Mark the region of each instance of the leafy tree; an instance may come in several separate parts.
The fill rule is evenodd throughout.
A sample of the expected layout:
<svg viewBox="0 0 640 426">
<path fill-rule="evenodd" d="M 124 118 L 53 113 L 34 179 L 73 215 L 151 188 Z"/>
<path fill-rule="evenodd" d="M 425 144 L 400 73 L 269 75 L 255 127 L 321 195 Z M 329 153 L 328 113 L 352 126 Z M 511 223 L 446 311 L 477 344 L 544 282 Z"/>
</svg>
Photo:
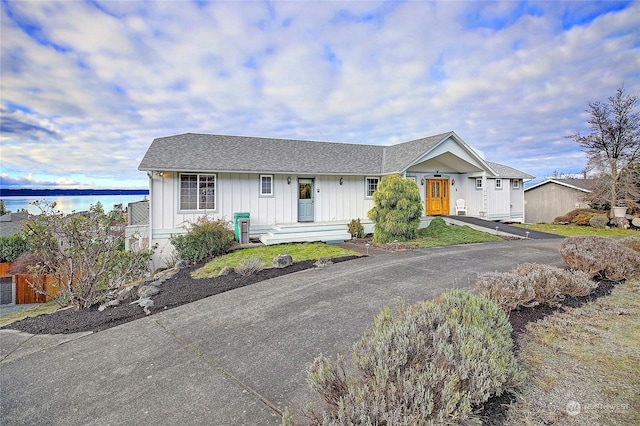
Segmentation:
<svg viewBox="0 0 640 426">
<path fill-rule="evenodd" d="M 591 131 L 589 135 L 582 135 L 578 132 L 568 136 L 585 149 L 589 168 L 598 171 L 601 175 L 599 179 L 607 185 L 599 188 L 594 191 L 590 201 L 595 204 L 608 205 L 612 208 L 618 205 L 632 207 L 637 205 L 638 198 L 637 175 L 634 170 L 640 161 L 640 113 L 635 110 L 637 105 L 637 95 L 625 94 L 623 85 L 617 91 L 616 95 L 608 98 L 608 102 L 604 103 L 598 101 L 589 103 L 589 107 L 586 111 L 590 117 L 588 121 Z"/>
<path fill-rule="evenodd" d="M 399 175 L 384 176 L 373 196 L 374 207 L 368 211 L 368 216 L 374 223 L 374 241 L 378 243 L 384 243 L 396 240 L 403 241 L 413 239 L 416 235 L 422 211 L 422 204 L 419 190 L 414 180 L 403 178 Z"/>
<path fill-rule="evenodd" d="M 4 215 L 4 214 L 8 213 L 7 208 L 6 210 L 6 205 L 4 201 L 5 200 L 0 200 L 0 216 Z"/>
<path fill-rule="evenodd" d="M 89 212 L 76 213 L 66 216 L 55 208 L 55 203 L 35 203 L 41 212 L 23 224 L 23 232 L 26 236 L 36 262 L 28 267 L 35 277 L 46 274 L 57 274 L 59 281 L 56 299 L 61 305 L 72 305 L 79 309 L 85 309 L 100 301 L 102 293 L 128 282 L 141 278 L 148 274 L 152 250 L 143 250 L 132 252 L 124 250 L 124 217 L 121 210 L 115 210 L 106 215 L 100 203 L 90 207 Z"/>
</svg>

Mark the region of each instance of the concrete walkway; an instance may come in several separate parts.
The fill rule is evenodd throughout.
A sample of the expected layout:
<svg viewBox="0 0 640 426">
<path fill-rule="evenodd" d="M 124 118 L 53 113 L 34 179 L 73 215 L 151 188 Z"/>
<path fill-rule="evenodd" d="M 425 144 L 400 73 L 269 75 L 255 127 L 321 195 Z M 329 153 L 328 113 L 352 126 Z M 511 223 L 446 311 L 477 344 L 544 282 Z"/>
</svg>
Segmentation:
<svg viewBox="0 0 640 426">
<path fill-rule="evenodd" d="M 0 363 L 0 421 L 2 425 L 108 425 L 129 424 L 258 425 L 280 424 L 280 411 L 286 406 L 298 414 L 309 400 L 319 404 L 319 398 L 307 387 L 305 369 L 318 354 L 349 354 L 351 347 L 383 306 L 393 306 L 402 301 L 410 303 L 431 298 L 452 287 L 471 288 L 479 272 L 510 269 L 525 261 L 562 265 L 558 250 L 561 239 L 547 240 L 516 240 L 493 243 L 425 249 L 378 255 L 288 275 L 224 293 L 100 332 L 42 346 L 40 350 L 20 351 L 27 337 L 14 332 L 0 331 L 0 345 L 5 353 L 13 354 Z"/>
<path fill-rule="evenodd" d="M 539 240 L 544 239 L 564 239 L 565 237 L 559 235 L 536 231 L 530 229 L 513 226 L 504 223 L 491 221 L 479 218 L 466 216 L 447 216 L 445 220 L 449 223 L 461 225 L 467 225 L 475 229 L 487 232 L 495 233 L 499 235 L 510 236 L 516 236 L 522 238 L 526 238 Z"/>
</svg>

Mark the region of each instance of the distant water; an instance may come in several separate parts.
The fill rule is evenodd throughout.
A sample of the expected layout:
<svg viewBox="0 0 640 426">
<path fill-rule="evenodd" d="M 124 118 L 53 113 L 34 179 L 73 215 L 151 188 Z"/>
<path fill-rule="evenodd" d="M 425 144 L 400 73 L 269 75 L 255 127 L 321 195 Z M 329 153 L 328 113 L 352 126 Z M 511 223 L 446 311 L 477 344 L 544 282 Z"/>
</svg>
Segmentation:
<svg viewBox="0 0 640 426">
<path fill-rule="evenodd" d="M 56 202 L 56 209 L 61 210 L 64 214 L 69 214 L 73 212 L 88 211 L 91 205 L 94 205 L 100 201 L 106 213 L 113 209 L 114 205 L 121 204 L 126 208 L 128 203 L 143 200 L 146 195 L 98 195 L 62 196 L 56 195 L 48 197 L 20 196 L 8 196 L 2 198 L 7 209 L 14 212 L 24 209 L 33 214 L 40 214 L 39 208 L 31 204 L 35 201 L 45 201 L 49 203 Z"/>
</svg>

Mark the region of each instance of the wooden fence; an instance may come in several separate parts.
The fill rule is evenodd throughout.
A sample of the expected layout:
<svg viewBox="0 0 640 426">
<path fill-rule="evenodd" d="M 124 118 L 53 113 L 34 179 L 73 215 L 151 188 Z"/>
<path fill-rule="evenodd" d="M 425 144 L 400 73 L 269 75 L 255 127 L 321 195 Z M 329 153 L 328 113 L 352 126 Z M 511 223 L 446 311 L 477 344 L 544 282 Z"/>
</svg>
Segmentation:
<svg viewBox="0 0 640 426">
<path fill-rule="evenodd" d="M 47 275 L 39 277 L 27 274 L 14 275 L 15 291 L 16 299 L 15 304 L 44 303 L 50 301 L 58 292 L 60 281 L 58 276 L 54 275 Z M 36 291 L 33 287 L 37 288 L 39 291 Z M 42 291 L 47 294 L 42 294 L 40 291 Z"/>
<path fill-rule="evenodd" d="M 40 277 L 34 276 L 30 274 L 19 274 L 11 276 L 15 287 L 15 298 L 14 303 L 19 304 L 42 303 L 50 301 L 57 293 L 59 288 L 59 277 L 55 275 L 47 275 Z M 0 277 L 9 277 L 8 270 L 11 264 L 3 261 L 0 265 Z M 47 294 L 42 294 L 31 286 L 33 286 Z M 7 285 L 11 285 L 9 282 Z"/>
</svg>

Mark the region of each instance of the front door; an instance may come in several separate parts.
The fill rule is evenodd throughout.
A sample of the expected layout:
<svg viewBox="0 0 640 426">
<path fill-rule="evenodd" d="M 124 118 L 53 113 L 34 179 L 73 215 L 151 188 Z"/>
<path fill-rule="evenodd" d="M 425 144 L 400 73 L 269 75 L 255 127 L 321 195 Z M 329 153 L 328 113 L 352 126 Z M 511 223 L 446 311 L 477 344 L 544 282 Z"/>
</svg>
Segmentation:
<svg viewBox="0 0 640 426">
<path fill-rule="evenodd" d="M 449 198 L 448 191 L 449 179 L 427 179 L 426 215 L 449 215 Z"/>
<path fill-rule="evenodd" d="M 298 222 L 314 222 L 314 199 L 313 195 L 314 185 L 314 179 L 302 178 L 297 180 L 299 188 L 298 195 Z"/>
</svg>

